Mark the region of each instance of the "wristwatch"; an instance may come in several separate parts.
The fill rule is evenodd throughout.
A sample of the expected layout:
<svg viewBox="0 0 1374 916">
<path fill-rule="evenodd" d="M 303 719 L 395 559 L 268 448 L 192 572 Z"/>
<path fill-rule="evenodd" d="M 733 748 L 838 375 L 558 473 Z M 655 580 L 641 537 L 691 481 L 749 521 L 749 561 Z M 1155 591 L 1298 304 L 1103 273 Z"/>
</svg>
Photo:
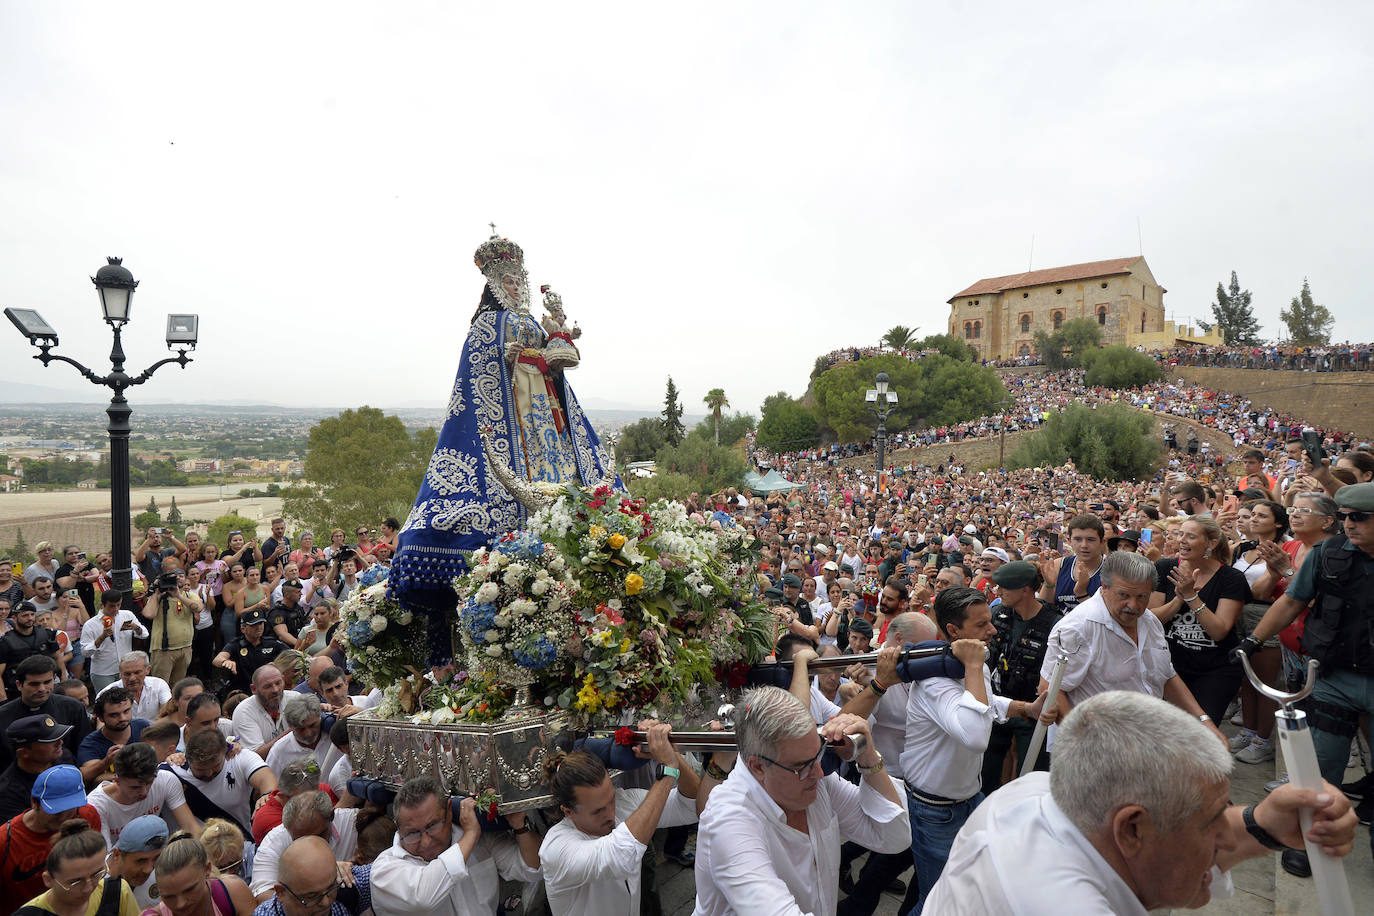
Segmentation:
<svg viewBox="0 0 1374 916">
<path fill-rule="evenodd" d="M 866 767 L 855 762 L 856 769 L 863 775 L 874 773 L 884 768 L 884 759 L 881 753 L 876 750 L 874 752 L 877 759 L 874 765 Z"/>
<path fill-rule="evenodd" d="M 658 778 L 670 777 L 676 780 L 680 780 L 681 772 L 679 768 L 665 765 L 659 765 Z"/>
<path fill-rule="evenodd" d="M 1244 824 L 1247 832 L 1266 848 L 1275 851 L 1285 851 L 1289 848 L 1258 824 L 1254 816 L 1255 805 L 1251 805 L 1243 809 L 1242 814 Z"/>
</svg>

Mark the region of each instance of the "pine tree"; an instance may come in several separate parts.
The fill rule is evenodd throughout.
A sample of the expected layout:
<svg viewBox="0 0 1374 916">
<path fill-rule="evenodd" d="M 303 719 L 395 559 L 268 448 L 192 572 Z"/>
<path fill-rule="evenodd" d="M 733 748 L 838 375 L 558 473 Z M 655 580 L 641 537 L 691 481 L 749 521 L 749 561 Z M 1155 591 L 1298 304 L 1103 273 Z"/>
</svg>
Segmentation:
<svg viewBox="0 0 1374 916">
<path fill-rule="evenodd" d="M 1305 277 L 1300 295 L 1292 298 L 1289 308 L 1280 311 L 1280 317 L 1287 327 L 1291 343 L 1298 345 L 1324 345 L 1330 342 L 1330 332 L 1334 319 L 1329 310 L 1313 301 L 1308 280 Z"/>
<path fill-rule="evenodd" d="M 676 446 L 680 444 L 685 435 L 685 429 L 681 421 L 683 411 L 679 398 L 679 393 L 670 375 L 667 382 L 665 397 L 665 405 L 662 413 L 664 434 L 667 441 L 670 445 Z"/>
<path fill-rule="evenodd" d="M 16 534 L 15 544 L 9 553 L 9 559 L 13 562 L 27 566 L 34 562 L 35 558 L 30 549 L 23 534 L 22 528 L 18 528 Z"/>
<path fill-rule="evenodd" d="M 160 514 L 159 506 L 158 508 L 155 497 L 150 497 L 149 503 L 145 510 L 147 512 Z"/>
<path fill-rule="evenodd" d="M 167 517 L 168 524 L 174 526 L 178 526 L 182 524 L 183 520 L 183 516 L 176 502 L 175 496 L 173 496 L 171 502 L 170 508 Z"/>
<path fill-rule="evenodd" d="M 1216 322 L 1216 326 L 1220 328 L 1227 346 L 1238 345 L 1249 345 L 1258 342 L 1259 324 L 1253 313 L 1251 305 L 1251 290 L 1241 290 L 1236 272 L 1232 271 L 1229 289 L 1223 288 L 1222 284 L 1218 282 L 1217 293 L 1217 301 L 1211 306 Z"/>
</svg>

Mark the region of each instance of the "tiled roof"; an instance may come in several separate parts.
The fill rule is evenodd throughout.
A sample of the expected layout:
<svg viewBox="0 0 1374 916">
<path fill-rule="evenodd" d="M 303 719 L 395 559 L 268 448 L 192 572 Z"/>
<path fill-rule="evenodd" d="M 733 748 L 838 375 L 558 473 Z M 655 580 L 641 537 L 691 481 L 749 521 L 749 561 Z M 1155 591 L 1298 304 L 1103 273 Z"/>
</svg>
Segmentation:
<svg viewBox="0 0 1374 916">
<path fill-rule="evenodd" d="M 982 279 L 951 297 L 947 302 L 952 303 L 955 299 L 975 295 L 1000 293 L 1008 290 L 1068 281 L 1097 278 L 1128 273 L 1132 265 L 1141 260 L 1140 256 L 1135 256 L 1045 269 L 998 277 Z"/>
</svg>

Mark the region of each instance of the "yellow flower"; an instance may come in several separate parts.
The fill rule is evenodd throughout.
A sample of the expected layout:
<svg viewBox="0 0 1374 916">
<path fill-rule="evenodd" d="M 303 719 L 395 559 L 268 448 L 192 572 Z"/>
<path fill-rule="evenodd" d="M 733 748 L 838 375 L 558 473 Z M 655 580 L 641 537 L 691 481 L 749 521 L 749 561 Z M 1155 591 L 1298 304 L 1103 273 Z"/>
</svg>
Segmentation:
<svg viewBox="0 0 1374 916">
<path fill-rule="evenodd" d="M 620 642 L 619 652 L 624 653 L 630 651 L 631 641 L 627 636 Z"/>
<path fill-rule="evenodd" d="M 638 594 L 644 586 L 644 580 L 638 573 L 630 573 L 625 580 L 625 586 L 626 594 L 632 596 Z"/>
<path fill-rule="evenodd" d="M 605 536 L 606 532 L 602 526 L 598 525 L 593 525 L 589 527 L 588 533 L 591 538 L 598 540 Z"/>
<path fill-rule="evenodd" d="M 608 539 L 608 545 L 613 549 L 618 549 L 622 547 L 626 540 L 625 535 L 618 533 L 612 533 Z"/>
<path fill-rule="evenodd" d="M 604 701 L 595 684 L 594 677 L 589 674 L 585 676 L 583 687 L 579 689 L 575 703 L 576 708 L 583 711 L 594 712 L 601 708 Z"/>
</svg>

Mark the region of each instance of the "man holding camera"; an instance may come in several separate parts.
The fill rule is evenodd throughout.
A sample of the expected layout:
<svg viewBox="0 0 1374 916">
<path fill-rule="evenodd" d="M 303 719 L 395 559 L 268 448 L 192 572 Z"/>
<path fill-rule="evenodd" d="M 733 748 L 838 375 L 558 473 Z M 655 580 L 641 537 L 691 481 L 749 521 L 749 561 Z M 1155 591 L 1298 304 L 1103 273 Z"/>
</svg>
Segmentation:
<svg viewBox="0 0 1374 916">
<path fill-rule="evenodd" d="M 0 637 L 0 701 L 8 700 L 18 686 L 17 668 L 26 658 L 36 655 L 42 655 L 55 659 L 60 649 L 54 631 L 35 624 L 37 610 L 31 601 L 23 601 L 11 614 L 12 629 Z"/>
<path fill-rule="evenodd" d="M 189 666 L 195 623 L 203 606 L 200 597 L 188 590 L 184 573 L 170 568 L 157 577 L 154 594 L 145 603 L 142 613 L 150 628 L 151 670 L 153 676 L 171 684 L 183 678 Z"/>
<path fill-rule="evenodd" d="M 147 638 L 148 632 L 134 612 L 122 608 L 122 594 L 112 590 L 101 593 L 101 613 L 94 616 L 83 625 L 81 633 L 82 648 L 88 661 L 88 674 L 97 693 L 119 680 L 119 659 L 131 651 L 134 637 Z"/>
</svg>

